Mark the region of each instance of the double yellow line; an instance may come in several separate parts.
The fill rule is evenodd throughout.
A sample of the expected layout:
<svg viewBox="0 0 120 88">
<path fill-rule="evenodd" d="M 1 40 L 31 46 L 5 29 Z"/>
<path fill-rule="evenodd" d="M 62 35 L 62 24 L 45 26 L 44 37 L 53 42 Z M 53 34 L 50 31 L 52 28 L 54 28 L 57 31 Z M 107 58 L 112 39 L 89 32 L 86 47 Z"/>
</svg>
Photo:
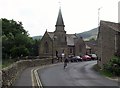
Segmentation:
<svg viewBox="0 0 120 88">
<path fill-rule="evenodd" d="M 52 65 L 41 66 L 34 68 L 31 70 L 31 74 L 32 84 L 33 88 L 43 88 L 43 86 L 37 71 L 42 68 L 53 66 L 57 65 L 59 64 L 50 64 Z M 61 64 L 63 63 L 58 63 Z"/>
<path fill-rule="evenodd" d="M 43 88 L 43 86 L 41 82 L 40 78 L 37 71 L 41 68 L 40 67 L 36 67 L 38 68 L 35 68 L 31 70 L 31 74 L 32 84 L 33 88 L 37 88 L 35 87 L 39 88 Z"/>
</svg>

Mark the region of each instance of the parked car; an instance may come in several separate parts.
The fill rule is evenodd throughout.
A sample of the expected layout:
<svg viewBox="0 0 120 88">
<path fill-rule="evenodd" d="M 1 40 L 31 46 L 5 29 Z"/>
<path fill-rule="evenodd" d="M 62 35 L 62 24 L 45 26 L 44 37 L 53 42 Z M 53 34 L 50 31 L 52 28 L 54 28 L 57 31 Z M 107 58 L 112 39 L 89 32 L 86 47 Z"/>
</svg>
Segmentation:
<svg viewBox="0 0 120 88">
<path fill-rule="evenodd" d="M 98 58 L 96 54 L 89 54 L 89 56 L 90 56 L 92 60 L 97 60 Z"/>
<path fill-rule="evenodd" d="M 83 57 L 82 55 L 82 60 L 87 61 L 91 60 L 91 57 L 88 55 L 84 55 Z"/>
<path fill-rule="evenodd" d="M 72 57 L 71 59 L 70 57 L 70 61 L 73 62 L 77 62 L 77 58 L 76 57 Z"/>
<path fill-rule="evenodd" d="M 82 58 L 79 56 L 75 56 L 75 57 L 79 63 L 79 61 L 82 61 Z"/>
<path fill-rule="evenodd" d="M 68 61 L 73 62 L 78 62 L 83 61 L 82 58 L 83 57 L 77 56 L 72 56 L 67 58 L 70 60 Z"/>
</svg>

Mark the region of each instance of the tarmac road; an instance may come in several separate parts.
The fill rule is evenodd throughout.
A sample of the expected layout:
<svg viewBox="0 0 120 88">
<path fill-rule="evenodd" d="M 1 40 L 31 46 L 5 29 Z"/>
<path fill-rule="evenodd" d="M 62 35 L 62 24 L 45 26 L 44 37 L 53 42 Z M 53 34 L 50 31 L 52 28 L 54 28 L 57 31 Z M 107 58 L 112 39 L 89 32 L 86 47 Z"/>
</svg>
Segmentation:
<svg viewBox="0 0 120 88">
<path fill-rule="evenodd" d="M 53 66 L 46 67 L 42 69 L 38 70 L 38 73 L 41 80 L 43 86 L 87 86 L 85 87 L 90 86 L 110 86 L 106 88 L 110 88 L 111 85 L 111 88 L 115 88 L 112 86 L 118 86 L 118 82 L 111 80 L 109 80 L 109 79 L 105 77 L 100 75 L 100 74 L 93 70 L 93 66 L 98 62 L 94 61 L 85 61 L 87 62 L 72 63 L 68 63 L 68 65 L 66 69 L 63 69 L 63 64 L 64 63 Z"/>
<path fill-rule="evenodd" d="M 24 86 L 28 86 L 32 88 L 32 84 L 31 71 L 33 68 L 34 67 L 31 67 L 26 69 L 21 73 L 20 78 L 19 76 L 14 85 L 15 86 L 19 87 Z"/>
</svg>

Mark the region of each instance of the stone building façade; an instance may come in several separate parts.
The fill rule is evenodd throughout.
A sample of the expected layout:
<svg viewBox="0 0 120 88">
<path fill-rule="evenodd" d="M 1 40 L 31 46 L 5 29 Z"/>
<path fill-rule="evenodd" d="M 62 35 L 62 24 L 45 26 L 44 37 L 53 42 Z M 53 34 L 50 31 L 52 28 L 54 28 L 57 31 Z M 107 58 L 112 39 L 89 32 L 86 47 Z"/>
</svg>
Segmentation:
<svg viewBox="0 0 120 88">
<path fill-rule="evenodd" d="M 100 67 L 104 67 L 102 66 L 107 63 L 112 57 L 116 55 L 120 56 L 120 25 L 119 23 L 115 23 L 106 21 L 101 21 L 100 24 L 98 35 L 98 40 L 97 38 L 98 42 L 98 49 L 97 53 L 99 61 L 98 59 L 98 64 Z"/>
<path fill-rule="evenodd" d="M 97 40 L 92 40 L 88 41 L 85 41 L 86 45 L 86 50 L 87 48 L 86 54 L 97 54 Z"/>
<path fill-rule="evenodd" d="M 55 27 L 56 28 L 54 32 L 48 32 L 46 29 L 46 31 L 42 38 L 40 42 L 39 51 L 39 55 L 41 58 L 46 57 L 44 58 L 49 57 L 61 57 L 61 56 L 64 52 L 65 57 L 72 56 L 80 55 L 78 56 L 85 54 L 86 52 L 85 42 L 83 41 L 82 37 L 75 36 L 77 35 L 75 34 L 66 34 L 64 22 L 62 16 L 61 9 L 59 9 L 59 11 L 57 21 Z"/>
</svg>

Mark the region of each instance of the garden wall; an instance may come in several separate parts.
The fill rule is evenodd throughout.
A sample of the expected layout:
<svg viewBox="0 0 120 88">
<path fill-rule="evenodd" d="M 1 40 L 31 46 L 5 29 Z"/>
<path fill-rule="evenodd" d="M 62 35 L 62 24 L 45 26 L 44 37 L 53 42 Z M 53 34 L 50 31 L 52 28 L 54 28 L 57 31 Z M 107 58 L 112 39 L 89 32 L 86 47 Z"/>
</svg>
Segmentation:
<svg viewBox="0 0 120 88">
<path fill-rule="evenodd" d="M 21 60 L 16 62 L 8 67 L 2 69 L 2 87 L 4 88 L 8 88 L 8 87 L 13 85 L 16 79 L 20 74 L 23 70 L 29 67 L 40 66 L 45 65 L 52 64 L 52 59 L 50 58 L 46 59 L 42 59 L 28 60 Z"/>
</svg>

